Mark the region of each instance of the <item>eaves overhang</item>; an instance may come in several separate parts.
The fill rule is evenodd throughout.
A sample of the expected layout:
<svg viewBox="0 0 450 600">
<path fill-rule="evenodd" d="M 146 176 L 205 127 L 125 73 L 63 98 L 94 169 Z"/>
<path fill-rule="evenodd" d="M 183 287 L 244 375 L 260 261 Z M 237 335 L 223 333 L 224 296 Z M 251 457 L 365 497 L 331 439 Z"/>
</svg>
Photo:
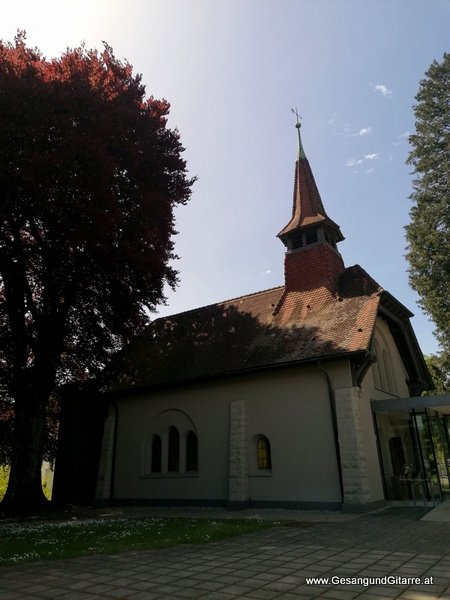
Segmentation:
<svg viewBox="0 0 450 600">
<path fill-rule="evenodd" d="M 410 390 L 417 393 L 433 388 L 432 379 L 410 321 L 414 314 L 388 292 L 383 290 L 380 294 L 379 314 L 387 320 L 391 333 L 393 336 L 403 360 L 408 373 Z"/>
<path fill-rule="evenodd" d="M 106 397 L 117 398 L 117 397 L 131 394 L 136 395 L 151 391 L 164 390 L 171 388 L 177 388 L 211 381 L 223 378 L 228 378 L 277 370 L 291 368 L 297 366 L 308 366 L 321 364 L 338 360 L 362 360 L 367 358 L 368 354 L 368 350 L 362 349 L 355 351 L 309 358 L 300 360 L 285 361 L 281 362 L 229 371 L 224 371 L 206 375 L 192 377 L 177 381 L 168 381 L 157 383 L 144 383 L 121 388 L 114 390 L 100 390 L 100 393 Z"/>
<path fill-rule="evenodd" d="M 450 413 L 450 394 L 443 394 L 441 395 L 419 396 L 415 396 L 403 398 L 396 398 L 377 400 L 371 400 L 371 407 L 374 412 L 387 412 L 397 410 L 422 410 L 428 408 L 443 408 L 446 413 Z"/>
</svg>

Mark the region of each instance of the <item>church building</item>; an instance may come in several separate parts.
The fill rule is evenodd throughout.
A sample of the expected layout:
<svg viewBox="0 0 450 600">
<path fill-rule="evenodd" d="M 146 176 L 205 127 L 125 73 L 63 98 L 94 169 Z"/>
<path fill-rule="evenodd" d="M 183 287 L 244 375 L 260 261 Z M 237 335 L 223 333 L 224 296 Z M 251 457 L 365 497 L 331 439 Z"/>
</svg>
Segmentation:
<svg viewBox="0 0 450 600">
<path fill-rule="evenodd" d="M 295 168 L 292 214 L 277 236 L 286 248 L 283 285 L 153 321 L 121 355 L 113 378 L 103 392 L 110 406 L 105 422 L 96 489 L 96 503 L 111 504 L 307 508 L 361 512 L 383 506 L 387 500 L 409 500 L 430 495 L 430 489 L 413 483 L 430 479 L 413 430 L 412 408 L 403 402 L 420 402 L 420 392 L 431 387 L 430 377 L 410 322 L 411 312 L 382 287 L 359 265 L 345 267 L 338 245 L 344 238 L 338 224 L 327 215 L 303 148 L 297 122 L 299 148 Z M 403 421 L 396 419 L 401 409 L 406 416 Z"/>
</svg>

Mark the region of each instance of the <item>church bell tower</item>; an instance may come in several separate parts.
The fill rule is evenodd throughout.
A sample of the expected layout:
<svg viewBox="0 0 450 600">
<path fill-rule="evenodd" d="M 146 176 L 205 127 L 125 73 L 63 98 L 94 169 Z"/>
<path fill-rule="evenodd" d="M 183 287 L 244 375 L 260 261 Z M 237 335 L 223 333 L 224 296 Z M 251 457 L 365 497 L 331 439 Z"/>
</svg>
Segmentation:
<svg viewBox="0 0 450 600">
<path fill-rule="evenodd" d="M 339 227 L 326 213 L 307 158 L 303 148 L 300 131 L 301 125 L 297 114 L 298 154 L 295 169 L 292 216 L 287 225 L 277 235 L 286 247 L 285 262 L 285 291 L 306 291 L 324 286 L 328 288 L 331 293 L 335 292 L 337 274 L 344 269 L 344 264 L 341 256 L 337 248 L 337 244 L 344 239 Z"/>
</svg>

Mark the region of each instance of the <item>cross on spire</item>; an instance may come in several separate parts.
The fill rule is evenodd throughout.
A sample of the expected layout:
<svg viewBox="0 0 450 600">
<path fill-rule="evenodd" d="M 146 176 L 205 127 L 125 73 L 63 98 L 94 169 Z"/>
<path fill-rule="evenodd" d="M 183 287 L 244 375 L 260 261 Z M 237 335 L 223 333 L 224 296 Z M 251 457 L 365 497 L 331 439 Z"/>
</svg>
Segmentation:
<svg viewBox="0 0 450 600">
<path fill-rule="evenodd" d="M 301 125 L 300 121 L 302 117 L 299 115 L 297 107 L 294 109 L 295 108 L 291 108 L 291 112 L 294 114 L 295 114 L 297 120 L 296 125 L 297 128 L 300 128 L 301 126 Z"/>
</svg>

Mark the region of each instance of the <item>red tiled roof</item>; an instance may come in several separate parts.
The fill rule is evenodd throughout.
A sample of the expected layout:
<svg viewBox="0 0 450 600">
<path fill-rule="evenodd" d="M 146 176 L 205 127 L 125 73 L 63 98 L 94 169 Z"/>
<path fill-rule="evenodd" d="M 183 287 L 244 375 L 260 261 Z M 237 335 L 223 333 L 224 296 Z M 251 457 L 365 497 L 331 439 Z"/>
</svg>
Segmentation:
<svg viewBox="0 0 450 600">
<path fill-rule="evenodd" d="M 255 369 L 291 364 L 367 351 L 370 345 L 382 289 L 362 268 L 357 265 L 341 271 L 334 292 L 324 286 L 302 291 L 288 291 L 282 286 L 156 320 L 124 351 L 116 367 L 114 380 L 108 387 L 110 391 L 182 382 Z"/>
</svg>

